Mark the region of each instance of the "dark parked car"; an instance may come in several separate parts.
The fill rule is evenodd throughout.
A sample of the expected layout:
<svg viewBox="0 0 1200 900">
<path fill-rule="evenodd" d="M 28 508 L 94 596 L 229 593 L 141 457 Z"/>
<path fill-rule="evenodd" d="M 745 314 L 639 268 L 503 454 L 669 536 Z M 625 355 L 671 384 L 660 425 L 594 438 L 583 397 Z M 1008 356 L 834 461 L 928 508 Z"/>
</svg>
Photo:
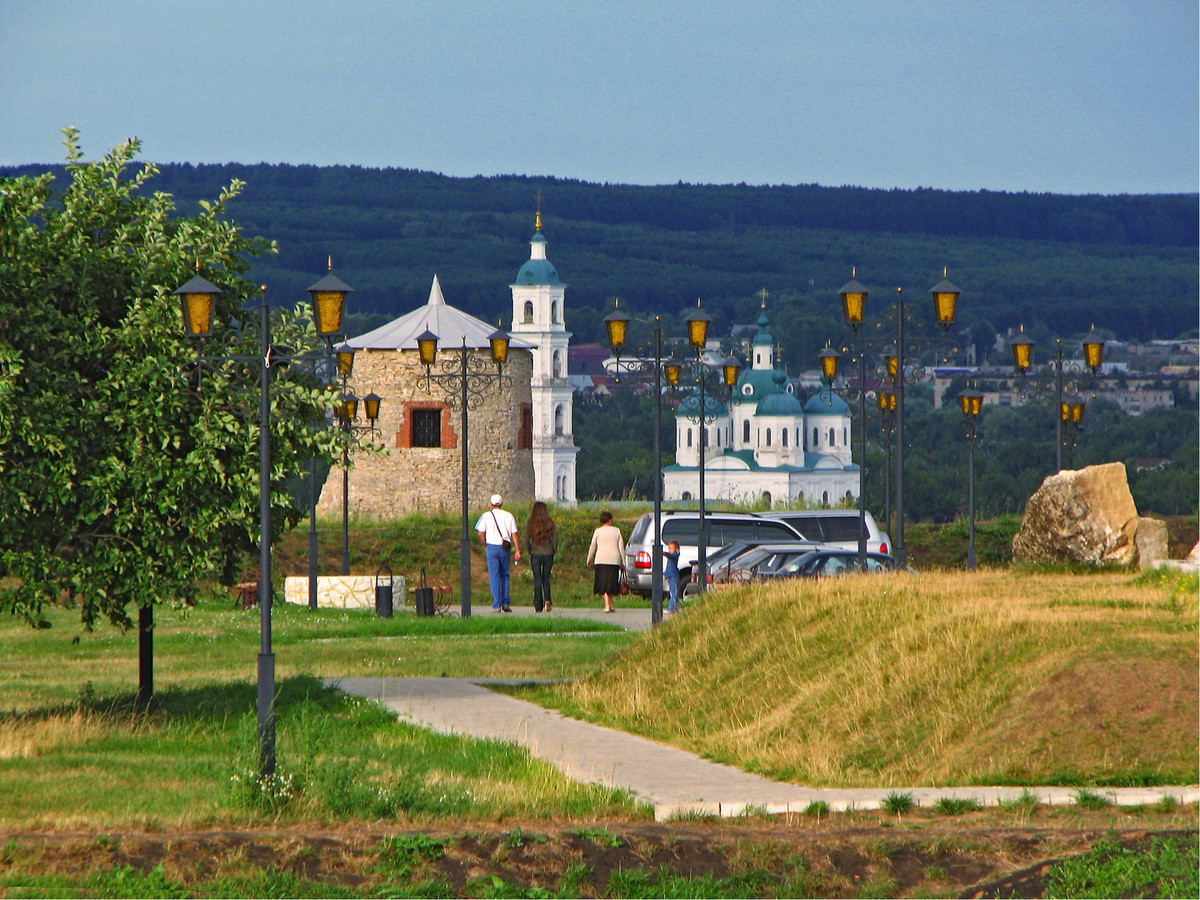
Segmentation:
<svg viewBox="0 0 1200 900">
<path fill-rule="evenodd" d="M 718 560 L 718 565 L 709 565 L 710 582 L 717 583 L 737 583 L 751 581 L 770 576 L 779 568 L 789 562 L 816 549 L 820 549 L 821 545 L 808 541 L 800 542 L 768 543 L 751 545 Z"/>
<path fill-rule="evenodd" d="M 819 549 L 803 554 L 763 577 L 817 577 L 856 573 L 860 571 L 857 556 L 857 552 L 837 549 Z M 866 563 L 865 570 L 867 574 L 898 570 L 902 568 L 891 555 L 877 553 L 867 553 L 865 559 Z"/>
</svg>

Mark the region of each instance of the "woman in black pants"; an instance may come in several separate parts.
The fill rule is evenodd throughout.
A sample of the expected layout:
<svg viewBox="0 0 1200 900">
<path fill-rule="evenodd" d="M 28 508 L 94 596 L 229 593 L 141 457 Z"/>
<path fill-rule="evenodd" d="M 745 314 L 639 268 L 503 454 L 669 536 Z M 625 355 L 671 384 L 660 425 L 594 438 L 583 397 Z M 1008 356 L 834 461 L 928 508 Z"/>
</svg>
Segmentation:
<svg viewBox="0 0 1200 900">
<path fill-rule="evenodd" d="M 548 513 L 546 504 L 538 500 L 533 506 L 526 528 L 526 546 L 530 555 L 534 589 L 534 604 L 536 613 L 552 610 L 551 589 L 551 574 L 553 562 L 557 547 L 555 523 Z"/>
</svg>

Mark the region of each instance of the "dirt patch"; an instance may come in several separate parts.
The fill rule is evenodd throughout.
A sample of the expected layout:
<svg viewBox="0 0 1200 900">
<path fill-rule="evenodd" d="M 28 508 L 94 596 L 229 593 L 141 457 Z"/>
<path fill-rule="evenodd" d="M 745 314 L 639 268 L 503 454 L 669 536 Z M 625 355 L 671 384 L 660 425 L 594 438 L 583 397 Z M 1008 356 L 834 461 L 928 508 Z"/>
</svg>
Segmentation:
<svg viewBox="0 0 1200 900">
<path fill-rule="evenodd" d="M 1169 768 L 1169 777 L 1195 770 L 1194 741 L 1187 746 L 1189 753 L 1164 760 L 1162 741 L 1163 734 L 1196 734 L 1200 711 L 1200 679 L 1194 659 L 1111 659 L 1083 663 L 1052 675 L 1045 684 L 1015 702 L 1004 730 L 980 754 L 982 758 L 1004 761 L 1016 775 L 1051 767 L 1053 759 L 1075 759 L 1082 770 L 1102 774 L 1108 771 L 1138 771 L 1152 768 L 1146 761 L 1159 760 Z"/>
<path fill-rule="evenodd" d="M 21 896 L 24 880 L 54 874 L 82 886 L 106 871 L 153 873 L 198 894 L 219 890 L 230 897 L 268 892 L 267 883 L 284 895 L 333 892 L 369 895 L 428 886 L 430 892 L 451 896 L 515 896 L 546 892 L 588 897 L 655 894 L 654 885 L 672 877 L 702 879 L 726 896 L 907 896 L 1038 897 L 1044 894 L 1046 874 L 1055 861 L 1087 850 L 1106 833 L 1132 845 L 1160 834 L 1196 842 L 1196 808 L 1173 811 L 1084 811 L 1077 808 L 1018 813 L 988 810 L 953 818 L 919 813 L 897 817 L 881 812 L 831 816 L 819 821 L 807 816 L 745 820 L 656 823 L 633 821 L 457 823 L 453 827 L 397 828 L 382 824 L 184 831 L 167 833 L 132 832 L 20 834 L 0 835 L 0 874 L 9 896 Z"/>
</svg>

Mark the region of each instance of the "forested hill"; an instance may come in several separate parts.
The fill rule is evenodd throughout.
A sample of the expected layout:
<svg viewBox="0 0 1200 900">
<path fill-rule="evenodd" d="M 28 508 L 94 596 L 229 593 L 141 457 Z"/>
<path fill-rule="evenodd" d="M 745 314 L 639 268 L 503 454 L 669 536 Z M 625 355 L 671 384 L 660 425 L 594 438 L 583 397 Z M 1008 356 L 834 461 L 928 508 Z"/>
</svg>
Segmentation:
<svg viewBox="0 0 1200 900">
<path fill-rule="evenodd" d="M 568 323 L 578 343 L 602 338 L 602 319 L 616 295 L 633 316 L 661 313 L 669 323 L 701 296 L 718 329 L 756 318 L 760 288 L 768 289 L 774 330 L 791 362 L 812 365 L 811 357 L 839 325 L 837 288 L 850 278 L 852 265 L 880 305 L 902 285 L 909 297 L 925 298 L 945 267 L 962 292 L 962 324 L 984 332 L 1022 324 L 1037 337 L 1069 336 L 1094 324 L 1125 338 L 1171 337 L 1197 328 L 1200 204 L 1197 195 L 1091 196 L 800 186 L 701 185 L 631 186 L 523 176 L 456 178 L 409 170 L 277 165 L 166 165 L 150 187 L 174 194 L 188 213 L 235 177 L 248 185 L 229 213 L 250 232 L 278 241 L 281 254 L 259 263 L 253 275 L 269 284 L 274 302 L 300 296 L 333 254 L 338 274 L 355 287 L 354 309 L 393 317 L 425 302 L 434 273 L 440 275 L 448 302 L 491 321 L 509 317 L 509 284 L 527 256 L 539 191 L 550 258 L 567 284 Z M 0 176 L 31 174 L 45 166 L 0 169 Z"/>
</svg>

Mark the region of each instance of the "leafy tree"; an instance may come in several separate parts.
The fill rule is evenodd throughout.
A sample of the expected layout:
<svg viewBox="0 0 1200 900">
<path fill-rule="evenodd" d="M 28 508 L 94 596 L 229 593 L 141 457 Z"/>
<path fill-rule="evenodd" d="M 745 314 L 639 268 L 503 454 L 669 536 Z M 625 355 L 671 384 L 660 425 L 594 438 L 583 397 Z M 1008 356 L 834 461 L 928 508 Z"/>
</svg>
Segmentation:
<svg viewBox="0 0 1200 900">
<path fill-rule="evenodd" d="M 619 384 L 610 397 L 594 397 L 576 403 L 573 414 L 574 435 L 580 450 L 577 466 L 577 492 L 581 499 L 628 498 L 650 499 L 654 496 L 655 473 L 653 446 L 653 426 L 655 411 L 653 396 Z M 662 448 L 663 466 L 672 463 L 674 448 L 674 416 L 669 404 L 664 401 L 662 413 Z"/>
<path fill-rule="evenodd" d="M 129 610 L 190 596 L 196 578 L 218 571 L 258 542 L 258 335 L 242 305 L 259 290 L 242 277 L 250 258 L 274 250 L 265 240 L 248 238 L 226 216 L 226 206 L 244 186 L 235 180 L 194 217 L 175 217 L 172 196 L 145 190 L 157 171 L 151 164 L 130 170 L 140 144 L 131 140 L 94 162 L 85 162 L 76 131 L 66 130 L 68 185 L 56 195 L 51 176 L 21 177 L 0 181 L 0 238 L 4 264 L 0 274 L 0 499 L 0 560 L 12 580 L 0 595 L 0 607 L 40 625 L 43 603 L 76 602 L 86 629 L 103 616 L 122 629 L 133 625 Z M 286 367 L 272 377 L 273 488 L 310 456 L 330 459 L 337 430 L 313 428 L 326 412 L 325 388 L 310 374 Z M 185 344 L 175 290 L 199 267 L 225 291 L 218 299 L 217 324 L 231 326 L 206 349 L 215 356 L 247 355 L 254 363 L 230 362 L 200 377 L 193 360 L 197 350 Z M 295 350 L 317 345 L 302 312 L 275 314 L 275 338 Z M 283 490 L 271 491 L 276 531 L 295 523 L 301 515 Z"/>
</svg>

